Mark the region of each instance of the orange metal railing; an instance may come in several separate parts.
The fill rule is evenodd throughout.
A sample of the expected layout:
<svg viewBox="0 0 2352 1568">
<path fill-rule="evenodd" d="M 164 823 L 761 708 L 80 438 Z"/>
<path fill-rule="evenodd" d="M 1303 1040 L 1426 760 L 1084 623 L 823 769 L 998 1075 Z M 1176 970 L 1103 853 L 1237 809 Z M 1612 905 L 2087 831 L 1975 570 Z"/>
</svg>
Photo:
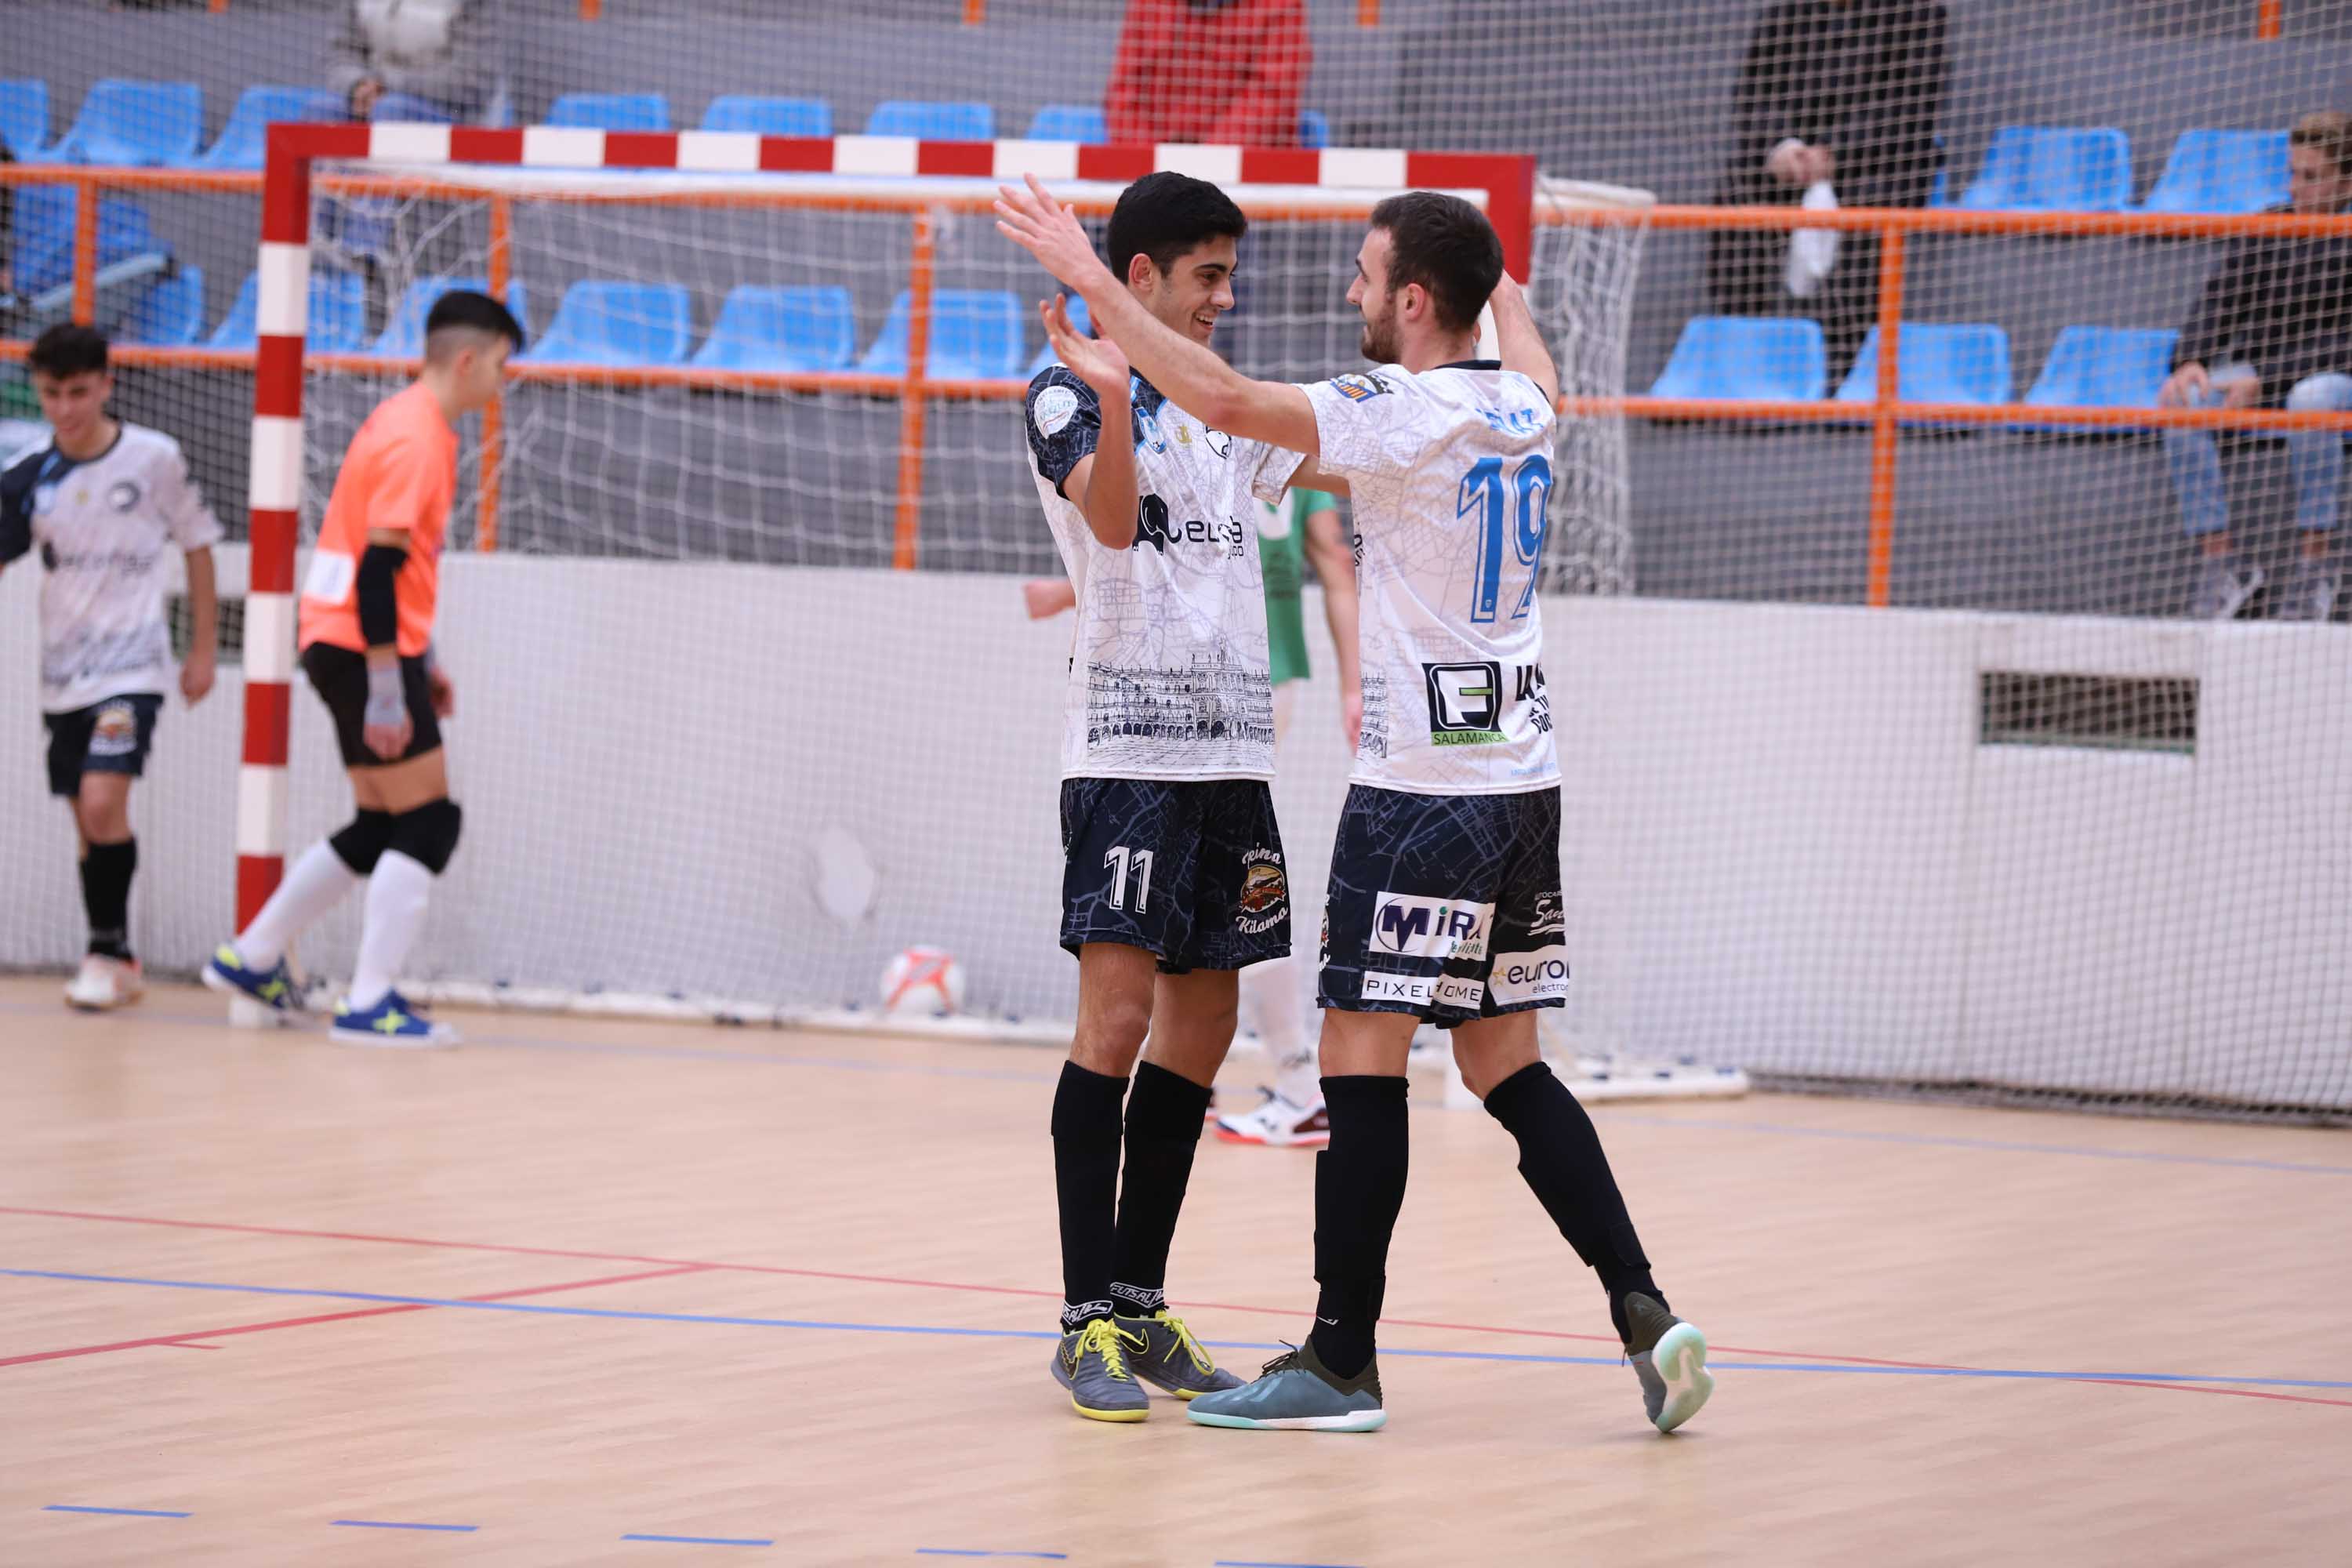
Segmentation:
<svg viewBox="0 0 2352 1568">
<path fill-rule="evenodd" d="M 1832 227 L 1881 235 L 1877 320 L 1883 344 L 1872 403 L 1693 400 L 1634 395 L 1563 398 L 1562 411 L 1574 416 L 1739 423 L 1870 424 L 1872 452 L 1867 581 L 1870 604 L 1889 602 L 1904 425 L 2073 426 L 2084 430 L 2195 428 L 2245 431 L 2352 430 L 2352 414 L 2253 409 L 2126 408 L 1908 403 L 1899 397 L 1901 330 L 1912 237 L 1928 235 L 2228 238 L 2263 234 L 2285 237 L 2352 236 L 2352 216 L 2067 214 L 1900 209 L 1673 206 L 1562 210 L 1539 206 L 1535 220 L 1543 225 L 1642 226 L 1666 232 Z M 512 273 L 512 205 L 517 199 L 587 205 L 659 205 L 899 214 L 912 226 L 911 318 L 904 373 L 725 371 L 692 366 L 602 367 L 544 363 L 516 367 L 516 379 L 526 383 L 761 394 L 827 394 L 898 400 L 902 403 L 892 560 L 902 568 L 916 564 L 929 400 L 1017 401 L 1025 390 L 1019 380 L 942 380 L 928 374 L 938 217 L 987 212 L 987 198 L 796 190 L 704 192 L 549 191 L 521 198 L 446 180 L 401 176 L 322 175 L 317 187 L 338 194 L 485 202 L 488 210 L 488 278 L 501 298 Z M 260 174 L 43 167 L 0 166 L 0 184 L 75 184 L 78 190 L 73 302 L 76 320 L 94 320 L 100 192 L 168 190 L 259 196 Z M 114 355 L 121 365 L 251 373 L 254 351 L 120 346 Z M 496 548 L 504 435 L 502 414 L 494 407 L 484 420 L 478 547 Z M 1306 200 L 1253 210 L 1268 220 L 1330 220 L 1361 216 L 1360 202 Z M 307 363 L 323 373 L 413 373 L 415 363 L 357 353 L 311 354 Z M 29 345 L 0 341 L 0 362 L 21 359 Z M 1081 200 L 1079 210 L 1100 216 L 1108 204 Z"/>
</svg>

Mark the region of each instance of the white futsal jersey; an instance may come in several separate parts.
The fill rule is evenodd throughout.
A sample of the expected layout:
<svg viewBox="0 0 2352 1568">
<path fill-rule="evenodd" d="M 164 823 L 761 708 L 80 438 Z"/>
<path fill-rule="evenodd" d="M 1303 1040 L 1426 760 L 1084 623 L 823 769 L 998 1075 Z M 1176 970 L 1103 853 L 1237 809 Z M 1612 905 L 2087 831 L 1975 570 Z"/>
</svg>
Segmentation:
<svg viewBox="0 0 2352 1568">
<path fill-rule="evenodd" d="M 1470 361 L 1416 374 L 1393 364 L 1305 386 L 1318 419 L 1320 469 L 1349 480 L 1359 558 L 1363 720 L 1352 783 L 1411 794 L 1468 795 L 1528 792 L 1558 784 L 1559 773 L 1543 670 L 1540 612 L 1535 589 L 1548 527 L 1554 409 L 1532 380 L 1490 361 Z"/>
<path fill-rule="evenodd" d="M 1104 548 L 1060 488 L 1077 462 L 1094 452 L 1100 427 L 1100 400 L 1076 374 L 1054 364 L 1030 383 L 1025 409 L 1027 446 L 1040 500 L 1076 596 L 1076 621 L 1067 690 L 1062 776 L 1188 781 L 1272 778 L 1274 739 L 1266 618 L 1253 497 L 1278 500 L 1302 457 L 1210 429 L 1169 402 L 1139 374 L 1130 381 L 1139 511 L 1136 540 L 1123 552 Z"/>
<path fill-rule="evenodd" d="M 157 430 L 124 423 L 116 442 L 100 457 L 78 463 L 50 445 L 25 458 L 0 477 L 0 564 L 37 550 L 44 570 L 40 598 L 43 706 L 47 712 L 70 712 L 122 694 L 167 691 L 173 669 L 163 599 L 172 578 L 166 551 L 208 548 L 222 538 L 221 527 L 204 503 L 178 443 Z"/>
</svg>

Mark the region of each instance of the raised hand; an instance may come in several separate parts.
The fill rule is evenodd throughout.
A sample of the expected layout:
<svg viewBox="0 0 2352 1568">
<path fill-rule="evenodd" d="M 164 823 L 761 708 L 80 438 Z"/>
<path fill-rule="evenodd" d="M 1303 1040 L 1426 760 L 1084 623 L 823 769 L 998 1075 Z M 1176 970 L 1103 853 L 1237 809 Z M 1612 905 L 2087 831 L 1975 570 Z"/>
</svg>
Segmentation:
<svg viewBox="0 0 2352 1568">
<path fill-rule="evenodd" d="M 994 203 L 999 231 L 1034 255 L 1062 284 L 1081 294 L 1113 280 L 1073 211 L 1053 198 L 1034 174 L 1024 176 L 1025 188 L 1000 185 L 1000 197 Z"/>
<path fill-rule="evenodd" d="M 1054 300 L 1041 303 L 1040 310 L 1049 343 L 1058 359 L 1101 397 L 1126 400 L 1130 395 L 1130 367 L 1125 353 L 1112 341 L 1088 337 L 1079 332 L 1068 313 L 1066 297 L 1057 295 Z"/>
</svg>

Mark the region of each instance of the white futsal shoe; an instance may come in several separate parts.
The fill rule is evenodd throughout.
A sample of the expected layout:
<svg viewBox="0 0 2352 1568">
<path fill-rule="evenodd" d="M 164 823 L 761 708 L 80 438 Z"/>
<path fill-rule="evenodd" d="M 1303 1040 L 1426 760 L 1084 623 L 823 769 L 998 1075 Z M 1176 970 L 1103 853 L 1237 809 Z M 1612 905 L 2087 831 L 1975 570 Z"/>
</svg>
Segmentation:
<svg viewBox="0 0 2352 1568">
<path fill-rule="evenodd" d="M 1216 1132 L 1222 1142 L 1272 1147 L 1321 1148 L 1328 1144 L 1330 1134 L 1328 1113 L 1319 1095 L 1311 1105 L 1300 1106 L 1272 1089 L 1261 1089 L 1262 1102 L 1252 1110 L 1216 1119 Z"/>
<path fill-rule="evenodd" d="M 65 986 L 65 999 L 69 1006 L 85 1011 L 110 1010 L 138 1002 L 144 994 L 141 967 L 136 960 L 120 960 L 93 952 L 86 956 L 73 979 Z"/>
</svg>

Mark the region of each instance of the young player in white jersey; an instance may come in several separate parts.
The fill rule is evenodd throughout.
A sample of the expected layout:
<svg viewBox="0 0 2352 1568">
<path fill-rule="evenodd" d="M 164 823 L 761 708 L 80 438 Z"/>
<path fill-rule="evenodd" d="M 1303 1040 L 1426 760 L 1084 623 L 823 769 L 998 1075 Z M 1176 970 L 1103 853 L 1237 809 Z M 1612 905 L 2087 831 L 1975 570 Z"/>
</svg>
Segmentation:
<svg viewBox="0 0 2352 1568">
<path fill-rule="evenodd" d="M 1406 1186 L 1406 1064 L 1413 1030 L 1425 1018 L 1450 1031 L 1465 1080 L 1518 1143 L 1521 1173 L 1575 1250 L 1598 1273 L 1657 1429 L 1669 1432 L 1694 1415 L 1712 1389 L 1702 1336 L 1666 1308 L 1590 1120 L 1539 1057 L 1533 1009 L 1562 1005 L 1568 977 L 1559 858 L 1561 812 L 1536 592 L 1547 523 L 1556 384 L 1552 364 L 1484 216 L 1458 197 L 1416 191 L 1375 208 L 1348 296 L 1365 317 L 1363 353 L 1378 368 L 1306 386 L 1253 382 L 1171 333 L 1110 288 L 1074 218 L 1034 182 L 998 202 L 1002 228 L 1087 300 L 1095 323 L 1146 373 L 1223 429 L 1296 448 L 1352 494 L 1359 544 L 1365 720 L 1327 897 L 1321 1055 L 1332 1135 L 1317 1170 L 1317 1321 L 1305 1343 L 1245 1387 L 1197 1399 L 1187 1413 L 1203 1425 L 1363 1431 L 1385 1423 L 1373 1346 L 1390 1239 Z M 1472 359 L 1478 312 L 1492 296 L 1505 360 Z M 1048 318 L 1057 345 L 1069 329 L 1058 303 Z"/>
<path fill-rule="evenodd" d="M 191 707 L 209 693 L 215 678 L 216 604 L 212 548 L 223 532 L 196 489 L 179 445 L 162 432 L 116 420 L 105 411 L 113 387 L 107 339 L 94 328 L 66 323 L 45 331 L 29 353 L 32 381 L 55 438 L 0 476 L 0 567 L 36 551 L 41 563 L 42 702 L 49 738 L 47 766 L 51 793 L 70 803 L 79 836 L 81 887 L 89 927 L 88 953 L 65 994 L 75 1007 L 100 1011 L 138 1000 L 142 971 L 128 942 L 128 900 L 138 853 L 127 810 L 131 785 L 142 774 L 166 688 L 174 680 L 164 600 L 170 578 L 166 552 L 176 546 L 184 555 L 193 644 L 175 682 Z"/>
<path fill-rule="evenodd" d="M 1050 1367 L 1082 1416 L 1127 1423 L 1149 1415 L 1141 1377 L 1184 1398 L 1236 1385 L 1166 1308 L 1165 1267 L 1215 1073 L 1233 1040 L 1241 967 L 1289 952 L 1290 911 L 1286 866 L 1269 792 L 1274 739 L 1266 626 L 1251 496 L 1279 497 L 1299 458 L 1253 441 L 1234 441 L 1134 374 L 1113 344 L 1066 334 L 1061 360 L 1032 381 L 1025 405 L 1026 439 L 1040 500 L 1076 594 L 1077 615 L 1068 678 L 1060 812 L 1066 859 L 1060 942 L 1080 962 L 1078 1021 L 1051 1112 L 1065 1289 L 1061 1337 Z M 1120 297 L 1202 353 L 1233 298 L 1230 282 L 1246 218 L 1213 184 L 1161 172 L 1123 192 L 1108 225 L 1108 247 Z"/>
</svg>

